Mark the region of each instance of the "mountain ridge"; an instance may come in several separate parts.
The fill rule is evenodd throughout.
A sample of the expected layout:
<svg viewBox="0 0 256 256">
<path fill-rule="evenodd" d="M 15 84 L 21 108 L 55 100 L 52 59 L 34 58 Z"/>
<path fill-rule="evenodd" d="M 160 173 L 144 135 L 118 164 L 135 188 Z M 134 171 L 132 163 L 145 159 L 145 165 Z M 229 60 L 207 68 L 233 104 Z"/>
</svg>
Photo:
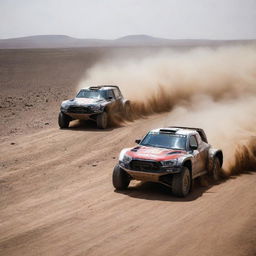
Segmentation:
<svg viewBox="0 0 256 256">
<path fill-rule="evenodd" d="M 143 34 L 139 34 L 137 35 L 129 35 L 125 36 L 115 39 L 110 39 L 80 38 L 76 38 L 65 35 L 38 35 L 22 37 L 4 39 L 0 39 L 0 49 L 9 49 L 42 48 L 66 48 L 89 47 L 120 47 L 143 46 L 189 46 L 214 46 L 247 43 L 256 42 L 256 40 L 252 39 L 248 39 L 242 40 L 243 39 L 233 40 L 223 40 L 201 39 L 171 39 L 155 37 L 149 35 Z"/>
</svg>

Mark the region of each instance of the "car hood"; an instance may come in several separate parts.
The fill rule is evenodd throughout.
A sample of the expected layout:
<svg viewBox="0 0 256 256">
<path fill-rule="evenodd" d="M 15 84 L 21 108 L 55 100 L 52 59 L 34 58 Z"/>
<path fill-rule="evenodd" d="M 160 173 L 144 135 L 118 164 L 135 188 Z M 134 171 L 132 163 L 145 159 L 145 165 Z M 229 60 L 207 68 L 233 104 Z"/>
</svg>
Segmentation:
<svg viewBox="0 0 256 256">
<path fill-rule="evenodd" d="M 83 106 L 95 104 L 102 104 L 107 103 L 107 101 L 103 99 L 86 98 L 73 98 L 75 99 L 67 100 L 62 102 L 62 105 L 68 106 L 72 105 Z"/>
<path fill-rule="evenodd" d="M 153 160 L 158 161 L 162 161 L 175 159 L 180 157 L 186 154 L 186 152 L 187 151 L 170 149 L 153 147 L 142 146 L 138 146 L 128 150 L 126 153 L 126 155 L 128 155 L 133 158 L 140 159 Z"/>
</svg>

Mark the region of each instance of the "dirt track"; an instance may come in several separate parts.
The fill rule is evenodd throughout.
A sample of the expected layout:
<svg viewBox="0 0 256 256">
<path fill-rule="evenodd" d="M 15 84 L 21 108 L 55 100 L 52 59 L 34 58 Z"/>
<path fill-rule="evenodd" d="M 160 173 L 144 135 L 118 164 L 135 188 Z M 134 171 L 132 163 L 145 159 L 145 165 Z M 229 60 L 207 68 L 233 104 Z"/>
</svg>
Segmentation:
<svg viewBox="0 0 256 256">
<path fill-rule="evenodd" d="M 110 49 L 100 49 L 29 50 L 0 50 L 0 57 L 0 218 L 0 256 L 15 255 L 130 255 L 186 255 L 211 256 L 218 255 L 247 256 L 256 255 L 256 174 L 244 174 L 213 186 L 203 187 L 197 186 L 191 195 L 185 199 L 175 198 L 165 189 L 157 185 L 133 183 L 130 189 L 123 193 L 114 192 L 111 181 L 112 170 L 117 160 L 118 154 L 122 148 L 134 145 L 134 139 L 143 136 L 148 129 L 164 125 L 168 114 L 157 115 L 131 123 L 123 127 L 102 131 L 97 130 L 93 125 L 76 127 L 68 130 L 59 130 L 56 123 L 60 102 L 64 99 L 74 96 L 78 82 L 88 68 L 108 53 Z M 127 53 L 134 53 L 134 48 Z"/>
<path fill-rule="evenodd" d="M 165 117 L 164 114 L 140 120 L 123 127 L 100 132 L 92 125 L 65 130 L 60 130 L 56 127 L 46 129 L 31 135 L 19 136 L 2 141 L 0 151 L 1 172 L 0 177 L 1 196 L 0 201 L 0 255 L 160 255 L 255 255 L 256 233 L 256 174 L 245 174 L 217 185 L 205 187 L 197 187 L 187 199 L 179 199 L 172 196 L 168 191 L 157 185 L 133 183 L 130 189 L 123 193 L 114 192 L 111 182 L 112 169 L 117 160 L 117 156 L 121 148 L 133 145 L 133 140 L 142 136 L 148 129 L 160 125 Z"/>
</svg>

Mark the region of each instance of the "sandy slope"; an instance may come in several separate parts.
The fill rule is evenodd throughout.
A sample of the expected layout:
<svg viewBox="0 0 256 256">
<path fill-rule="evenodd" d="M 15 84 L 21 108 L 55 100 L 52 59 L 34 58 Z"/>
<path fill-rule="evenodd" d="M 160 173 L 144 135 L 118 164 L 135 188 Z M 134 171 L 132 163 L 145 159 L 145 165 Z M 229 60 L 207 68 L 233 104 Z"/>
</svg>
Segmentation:
<svg viewBox="0 0 256 256">
<path fill-rule="evenodd" d="M 179 199 L 172 196 L 168 191 L 157 185 L 133 183 L 130 189 L 123 193 L 114 192 L 111 181 L 112 169 L 117 160 L 117 156 L 121 148 L 133 145 L 134 138 L 140 138 L 148 129 L 160 125 L 166 115 L 157 115 L 147 119 L 139 120 L 124 127 L 102 131 L 96 130 L 93 125 L 64 130 L 60 130 L 56 127 L 45 129 L 30 135 L 12 137 L 2 140 L 0 150 L 0 187 L 1 191 L 0 204 L 0 255 L 160 255 L 255 255 L 256 251 L 256 174 L 246 174 L 214 186 L 196 188 L 187 199 Z"/>
</svg>

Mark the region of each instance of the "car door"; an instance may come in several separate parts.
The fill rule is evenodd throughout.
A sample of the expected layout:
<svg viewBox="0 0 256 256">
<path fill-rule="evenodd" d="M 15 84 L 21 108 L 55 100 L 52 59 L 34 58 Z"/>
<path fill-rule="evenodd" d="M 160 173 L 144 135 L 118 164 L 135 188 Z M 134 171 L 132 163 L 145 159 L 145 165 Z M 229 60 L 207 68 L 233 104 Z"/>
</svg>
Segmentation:
<svg viewBox="0 0 256 256">
<path fill-rule="evenodd" d="M 122 96 L 120 94 L 119 90 L 115 88 L 114 90 L 113 88 L 113 92 L 115 96 L 115 99 L 116 103 L 115 103 L 117 107 L 119 110 L 120 111 L 121 111 L 123 106 L 122 101 Z"/>
<path fill-rule="evenodd" d="M 203 142 L 200 138 L 199 135 L 196 134 L 191 136 L 190 141 L 191 145 L 197 147 L 197 149 L 193 150 L 194 160 L 196 168 L 195 173 L 199 173 L 205 171 L 207 166 L 208 156 L 207 152 L 208 152 L 209 145 L 208 144 Z"/>
<path fill-rule="evenodd" d="M 199 147 L 197 139 L 195 135 L 190 135 L 189 140 L 189 146 L 191 153 L 193 156 L 193 164 L 192 162 L 193 170 L 193 176 L 199 173 L 200 172 L 202 167 L 200 154 Z"/>
<path fill-rule="evenodd" d="M 200 155 L 200 167 L 201 171 L 206 170 L 208 165 L 208 153 L 210 146 L 209 144 L 203 141 L 202 140 L 199 134 L 196 135 L 196 136 L 198 143 L 198 148 Z"/>
</svg>

